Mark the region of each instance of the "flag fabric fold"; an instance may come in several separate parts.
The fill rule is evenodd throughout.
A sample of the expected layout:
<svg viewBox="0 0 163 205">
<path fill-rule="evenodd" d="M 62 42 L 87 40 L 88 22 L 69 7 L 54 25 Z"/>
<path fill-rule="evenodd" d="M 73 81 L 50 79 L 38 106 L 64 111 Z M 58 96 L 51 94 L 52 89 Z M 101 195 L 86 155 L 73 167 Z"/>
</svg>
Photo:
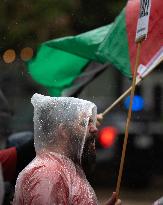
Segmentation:
<svg viewBox="0 0 163 205">
<path fill-rule="evenodd" d="M 71 36 L 47 41 L 41 44 L 38 48 L 35 56 L 31 60 L 27 62 L 28 70 L 33 79 L 48 89 L 50 94 L 54 96 L 69 95 L 73 96 L 76 93 L 99 74 L 108 67 L 107 64 L 111 64 L 126 76 L 131 78 L 134 68 L 136 49 L 135 39 L 136 29 L 136 25 L 139 13 L 140 1 L 138 0 L 129 0 L 126 6 L 112 24 L 107 25 L 75 36 Z M 161 48 L 163 44 L 163 40 L 162 36 L 163 32 L 163 14 L 159 8 L 163 7 L 163 1 L 159 0 L 152 1 L 151 14 L 149 22 L 149 31 L 148 38 L 142 45 L 140 63 L 146 66 L 147 64 L 152 58 Z"/>
</svg>

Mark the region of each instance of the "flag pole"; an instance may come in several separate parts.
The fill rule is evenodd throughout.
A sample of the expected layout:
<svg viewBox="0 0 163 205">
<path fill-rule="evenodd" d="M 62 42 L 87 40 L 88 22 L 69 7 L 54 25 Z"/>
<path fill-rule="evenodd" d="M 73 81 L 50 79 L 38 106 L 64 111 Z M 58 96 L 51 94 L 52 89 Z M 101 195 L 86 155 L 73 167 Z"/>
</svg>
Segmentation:
<svg viewBox="0 0 163 205">
<path fill-rule="evenodd" d="M 121 99 L 122 101 L 124 97 L 125 97 L 131 92 L 132 86 L 130 86 L 120 97 L 116 100 L 107 108 L 101 113 L 98 114 L 102 115 L 102 118 L 112 110 L 117 104 L 121 102 Z M 159 59 L 161 60 L 158 60 L 157 64 L 153 67 L 151 67 L 153 68 L 149 70 L 151 71 L 145 72 L 145 76 L 143 73 L 143 76 L 137 76 L 136 81 L 136 85 L 137 85 L 152 72 L 162 61 L 163 63 L 163 58 Z M 146 69 L 148 69 L 147 67 Z"/>
<path fill-rule="evenodd" d="M 135 93 L 136 81 L 137 73 L 139 65 L 140 55 L 141 46 L 144 39 L 147 37 L 149 20 L 151 4 L 151 0 L 145 1 L 147 0 L 141 0 L 140 3 L 140 9 L 138 21 L 137 25 L 136 36 L 135 40 L 137 45 L 136 59 L 135 63 L 133 79 L 132 84 L 132 86 L 130 98 L 130 103 L 128 113 L 128 115 L 125 128 L 125 135 L 122 152 L 120 166 L 119 171 L 116 188 L 116 198 L 118 199 L 119 197 L 121 182 L 124 164 L 125 157 L 126 153 L 126 149 L 128 140 L 129 131 L 129 127 L 131 119 L 132 112 L 132 108 L 134 93 Z"/>
<path fill-rule="evenodd" d="M 138 41 L 137 48 L 136 61 L 135 66 L 133 79 L 132 84 L 131 94 L 130 99 L 130 103 L 129 107 L 127 120 L 125 130 L 125 136 L 123 146 L 122 152 L 120 165 L 118 177 L 116 188 L 116 194 L 118 200 L 119 196 L 121 182 L 123 170 L 125 157 L 127 144 L 128 140 L 128 134 L 129 126 L 131 118 L 132 110 L 133 99 L 136 85 L 136 81 L 137 71 L 139 64 L 140 55 L 141 45 L 142 41 L 140 41 L 139 43 Z"/>
<path fill-rule="evenodd" d="M 121 100 L 125 97 L 131 92 L 132 88 L 132 86 L 128 88 L 119 98 L 115 101 L 106 109 L 101 113 L 100 113 L 102 116 L 103 117 L 113 109 L 117 104 L 121 102 Z M 136 80 L 136 86 L 142 79 L 143 78 L 139 78 L 137 82 Z"/>
<path fill-rule="evenodd" d="M 119 198 L 121 182 L 123 171 L 124 163 L 126 152 L 127 145 L 128 141 L 129 130 L 130 120 L 131 122 L 132 108 L 133 100 L 136 86 L 142 79 L 139 80 L 139 76 L 137 79 L 137 73 L 139 65 L 140 55 L 141 46 L 143 41 L 147 37 L 149 20 L 151 4 L 151 0 L 141 0 L 140 3 L 140 9 L 138 21 L 137 26 L 135 42 L 136 41 L 137 48 L 136 53 L 136 57 L 134 69 L 132 85 L 120 98 L 113 103 L 110 108 L 106 109 L 102 114 L 103 117 L 108 111 L 109 111 L 118 103 L 122 100 L 124 96 L 125 96 L 130 92 L 131 92 L 130 99 L 130 103 L 128 113 L 128 115 L 125 128 L 125 135 L 123 145 L 122 153 L 121 158 L 120 165 L 117 182 L 116 187 L 116 199 L 118 199 Z"/>
<path fill-rule="evenodd" d="M 151 4 L 151 0 L 141 0 L 140 3 L 140 9 L 139 16 L 138 20 L 137 25 L 136 37 L 135 40 L 138 46 L 137 52 L 141 52 L 140 51 L 141 44 L 144 39 L 146 39 L 148 31 L 149 18 L 150 14 Z M 131 92 L 132 88 L 132 86 L 124 93 L 109 107 L 102 113 L 99 114 L 103 117 L 114 107 L 127 95 Z M 136 78 L 135 76 L 135 85 L 136 85 L 145 77 L 150 73 L 147 73 L 146 75 Z M 137 68 L 135 63 L 135 66 L 137 71 L 138 67 Z M 152 71 L 154 69 L 153 67 Z"/>
</svg>

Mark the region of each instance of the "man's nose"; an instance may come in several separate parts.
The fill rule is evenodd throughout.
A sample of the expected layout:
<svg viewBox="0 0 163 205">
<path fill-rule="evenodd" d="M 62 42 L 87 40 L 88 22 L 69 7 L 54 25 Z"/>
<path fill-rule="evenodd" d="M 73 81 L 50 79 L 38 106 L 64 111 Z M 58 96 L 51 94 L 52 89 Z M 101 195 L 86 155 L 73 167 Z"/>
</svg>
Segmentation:
<svg viewBox="0 0 163 205">
<path fill-rule="evenodd" d="M 93 133 L 95 134 L 99 131 L 98 130 L 96 126 L 92 124 L 90 127 L 90 131 L 89 129 L 90 133 Z"/>
</svg>

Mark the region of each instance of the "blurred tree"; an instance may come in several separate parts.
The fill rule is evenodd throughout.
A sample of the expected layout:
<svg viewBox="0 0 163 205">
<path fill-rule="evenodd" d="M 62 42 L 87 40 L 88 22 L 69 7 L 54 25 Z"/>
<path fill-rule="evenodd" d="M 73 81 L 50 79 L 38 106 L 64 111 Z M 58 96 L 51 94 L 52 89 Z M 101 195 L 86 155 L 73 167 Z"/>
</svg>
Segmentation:
<svg viewBox="0 0 163 205">
<path fill-rule="evenodd" d="M 126 4 L 127 2 L 127 0 L 102 0 L 104 1 L 96 0 L 81 0 L 81 5 L 76 12 L 75 18 L 73 19 L 74 21 L 74 28 L 79 32 L 93 29 L 110 23 L 113 22 L 114 19 L 120 12 Z"/>
<path fill-rule="evenodd" d="M 127 0 L 109 0 L 111 1 L 103 0 L 102 2 L 99 0 L 41 0 L 37 1 L 29 0 L 19 0 L 15 1 L 11 0 L 1 0 L 0 11 L 0 45 L 1 51 L 11 47 L 15 48 L 20 49 L 25 46 L 29 46 L 34 47 L 40 43 L 47 40 L 54 38 L 78 33 L 89 30 L 102 25 L 110 23 L 117 16 L 120 11 L 124 6 Z"/>
<path fill-rule="evenodd" d="M 19 0 L 15 1 L 9 0 L 2 0 L 0 7 L 0 28 L 1 30 L 0 35 L 0 39 L 1 49 L 5 49 L 9 47 L 21 47 L 27 45 L 33 46 L 43 41 L 45 41 L 52 37 L 53 38 L 57 36 L 66 35 L 72 33 L 72 27 L 70 17 L 71 10 L 76 8 L 78 5 L 78 0 L 41 0 L 37 1 L 29 0 Z"/>
</svg>

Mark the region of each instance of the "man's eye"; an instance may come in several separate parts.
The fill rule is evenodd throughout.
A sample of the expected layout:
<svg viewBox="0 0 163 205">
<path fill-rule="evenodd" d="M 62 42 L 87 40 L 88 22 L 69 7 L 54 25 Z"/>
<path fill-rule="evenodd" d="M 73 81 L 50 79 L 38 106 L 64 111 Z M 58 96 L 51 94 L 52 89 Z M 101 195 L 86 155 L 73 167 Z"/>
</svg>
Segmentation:
<svg viewBox="0 0 163 205">
<path fill-rule="evenodd" d="M 80 125 L 83 127 L 87 126 L 86 125 L 86 121 L 82 121 L 81 123 L 80 121 Z"/>
<path fill-rule="evenodd" d="M 91 119 L 89 119 L 89 123 L 93 123 L 93 120 Z"/>
</svg>

